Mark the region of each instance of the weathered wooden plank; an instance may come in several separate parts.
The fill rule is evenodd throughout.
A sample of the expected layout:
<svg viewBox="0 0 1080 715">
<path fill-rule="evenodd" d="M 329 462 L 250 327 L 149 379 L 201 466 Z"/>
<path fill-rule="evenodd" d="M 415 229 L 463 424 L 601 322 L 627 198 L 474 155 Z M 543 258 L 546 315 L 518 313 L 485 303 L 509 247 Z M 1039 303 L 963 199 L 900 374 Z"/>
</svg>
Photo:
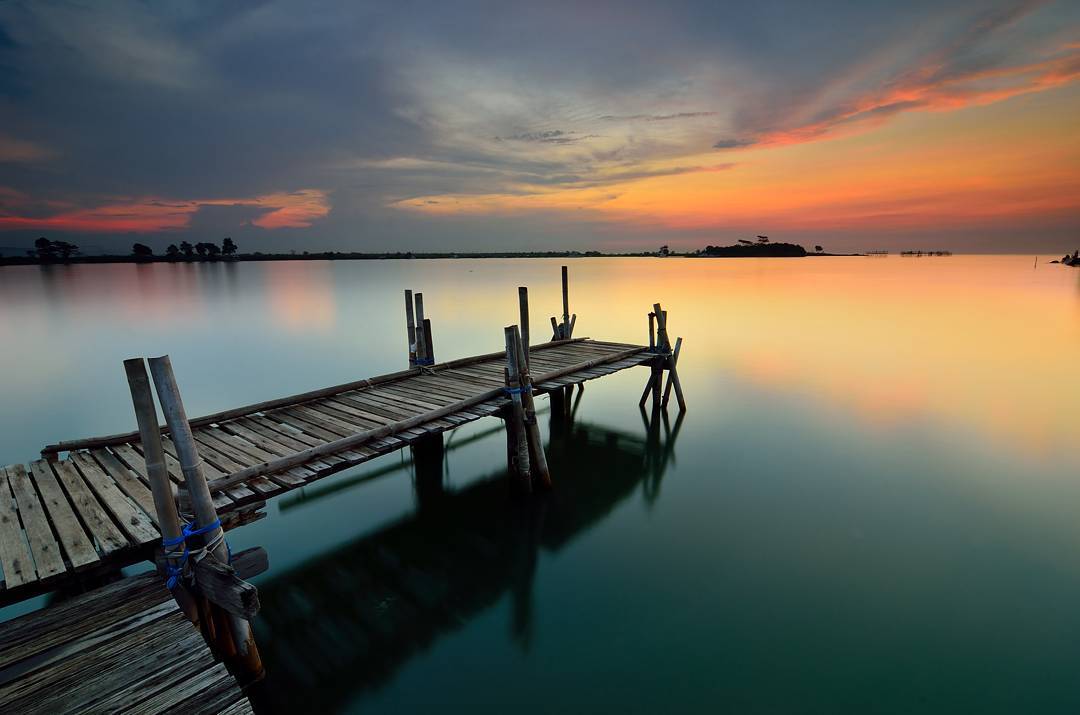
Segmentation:
<svg viewBox="0 0 1080 715">
<path fill-rule="evenodd" d="M 125 466 L 112 454 L 103 448 L 99 448 L 90 452 L 98 463 L 115 482 L 119 488 L 139 506 L 151 519 L 156 527 L 157 523 L 156 508 L 153 501 L 153 496 L 148 487 L 144 484 Z"/>
<path fill-rule="evenodd" d="M 30 464 L 31 476 L 41 497 L 43 504 L 69 563 L 74 571 L 81 571 L 98 563 L 100 559 L 91 539 L 84 530 L 48 463 L 44 460 L 36 460 Z"/>
<path fill-rule="evenodd" d="M 32 481 L 21 463 L 7 468 L 8 481 L 14 494 L 20 517 L 39 580 L 47 582 L 67 572 L 60 548 L 55 539 L 47 515 L 40 502 Z"/>
<path fill-rule="evenodd" d="M 75 452 L 70 460 L 82 475 L 86 482 L 101 500 L 102 504 L 116 520 L 122 531 L 129 536 L 133 544 L 142 544 L 154 542 L 160 538 L 160 534 L 147 514 L 123 494 L 117 487 L 115 483 L 97 464 L 87 452 Z"/>
<path fill-rule="evenodd" d="M 1 467 L 0 472 L 0 565 L 3 569 L 5 589 L 11 589 L 36 581 L 37 577 L 31 552 L 25 540 L 15 503 L 8 481 L 9 467 Z"/>
<path fill-rule="evenodd" d="M 155 604 L 170 601 L 171 597 L 155 574 L 145 574 L 111 583 L 90 592 L 0 624 L 0 670 L 5 670 L 12 664 L 31 658 L 38 659 L 38 655 L 64 642 L 83 638 L 94 631 L 136 616 Z"/>
</svg>

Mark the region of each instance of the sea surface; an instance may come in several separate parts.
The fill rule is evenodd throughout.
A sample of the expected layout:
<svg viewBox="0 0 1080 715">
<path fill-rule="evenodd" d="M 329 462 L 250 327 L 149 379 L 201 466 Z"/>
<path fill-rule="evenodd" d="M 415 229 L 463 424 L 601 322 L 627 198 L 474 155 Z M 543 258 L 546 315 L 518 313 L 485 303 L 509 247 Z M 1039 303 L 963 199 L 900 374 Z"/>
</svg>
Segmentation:
<svg viewBox="0 0 1080 715">
<path fill-rule="evenodd" d="M 486 418 L 447 434 L 445 462 L 417 470 L 408 452 L 389 455 L 270 502 L 267 518 L 229 533 L 232 549 L 264 546 L 272 567 L 256 580 L 264 608 L 254 628 L 269 674 L 255 700 L 267 712 L 441 712 L 1080 713 L 1080 292 L 1080 271 L 1029 256 L 712 259 L 449 260 L 0 267 L 0 464 L 31 460 L 50 441 L 126 431 L 135 427 L 122 359 L 170 354 L 190 416 L 401 369 L 407 365 L 402 289 L 422 290 L 439 360 L 499 350 L 503 326 L 517 322 L 517 285 L 529 285 L 534 342 L 548 338 L 548 318 L 560 312 L 559 265 L 568 264 L 576 335 L 639 343 L 647 341 L 647 314 L 655 301 L 669 311 L 670 333 L 684 339 L 679 369 L 689 405 L 686 414 L 644 415 L 636 404 L 649 371 L 639 368 L 587 383 L 568 417 L 537 401 L 556 488 L 525 504 L 509 496 L 501 422 Z"/>
</svg>

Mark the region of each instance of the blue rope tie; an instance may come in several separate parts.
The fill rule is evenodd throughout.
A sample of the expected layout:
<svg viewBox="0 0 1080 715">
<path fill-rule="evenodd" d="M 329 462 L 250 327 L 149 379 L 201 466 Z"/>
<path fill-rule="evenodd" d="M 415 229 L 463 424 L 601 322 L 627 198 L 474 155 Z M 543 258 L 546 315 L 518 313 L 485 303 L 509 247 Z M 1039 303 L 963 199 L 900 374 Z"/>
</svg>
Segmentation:
<svg viewBox="0 0 1080 715">
<path fill-rule="evenodd" d="M 166 573 L 167 587 L 171 590 L 176 586 L 183 575 L 184 568 L 192 551 L 187 548 L 187 540 L 192 537 L 206 534 L 221 527 L 220 518 L 203 527 L 195 528 L 191 523 L 183 523 L 181 536 L 170 539 L 163 538 L 162 544 L 166 551 L 172 547 L 184 544 L 184 548 L 179 558 L 178 566 L 166 565 Z M 226 546 L 229 563 L 232 559 L 231 549 L 222 534 L 222 540 Z M 206 546 L 196 550 L 197 553 L 205 550 Z"/>
<path fill-rule="evenodd" d="M 508 394 L 512 395 L 519 394 L 532 394 L 532 388 L 531 384 L 523 387 L 504 387 L 504 391 Z"/>
<path fill-rule="evenodd" d="M 424 358 L 417 358 L 416 363 L 418 365 L 423 365 L 427 366 L 434 365 L 435 363 L 434 359 Z"/>
</svg>

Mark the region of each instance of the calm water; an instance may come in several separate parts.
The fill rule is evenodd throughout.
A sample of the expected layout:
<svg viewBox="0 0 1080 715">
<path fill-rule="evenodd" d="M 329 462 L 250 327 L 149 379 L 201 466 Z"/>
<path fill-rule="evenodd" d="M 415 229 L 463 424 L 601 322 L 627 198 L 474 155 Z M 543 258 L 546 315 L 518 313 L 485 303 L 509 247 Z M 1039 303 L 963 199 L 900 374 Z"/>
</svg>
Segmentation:
<svg viewBox="0 0 1080 715">
<path fill-rule="evenodd" d="M 265 610 L 255 628 L 269 670 L 262 705 L 278 711 L 411 712 L 442 704 L 448 711 L 729 711 L 743 713 L 1076 712 L 1080 705 L 1080 486 L 1077 457 L 1080 429 L 1080 271 L 1024 257 L 792 259 L 788 260 L 571 260 L 571 302 L 580 334 L 642 343 L 652 301 L 669 309 L 671 332 L 685 341 L 680 370 L 691 410 L 648 425 L 635 404 L 648 371 L 639 368 L 588 384 L 571 422 L 542 416 L 557 491 L 547 499 L 520 505 L 506 498 L 504 439 L 494 418 L 452 432 L 444 465 L 418 474 L 407 453 L 391 455 L 270 503 L 268 518 L 229 534 L 234 549 L 262 544 L 270 553 L 272 569 L 257 580 Z M 401 289 L 423 290 L 440 359 L 500 349 L 503 325 L 516 322 L 516 285 L 529 284 L 535 327 L 559 310 L 557 261 L 442 261 L 0 268 L 0 461 L 30 460 L 45 442 L 134 428 L 121 361 L 133 355 L 171 354 L 190 415 L 402 368 L 406 356 Z"/>
</svg>

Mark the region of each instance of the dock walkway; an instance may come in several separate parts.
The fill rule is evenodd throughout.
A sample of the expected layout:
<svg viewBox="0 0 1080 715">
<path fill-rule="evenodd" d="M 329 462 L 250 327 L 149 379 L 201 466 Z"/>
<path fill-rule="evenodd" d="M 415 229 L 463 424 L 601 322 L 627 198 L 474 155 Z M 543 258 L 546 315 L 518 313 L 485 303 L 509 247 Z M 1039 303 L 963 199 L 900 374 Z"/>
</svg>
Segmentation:
<svg viewBox="0 0 1080 715">
<path fill-rule="evenodd" d="M 511 402 L 504 389 L 504 351 L 421 367 L 217 413 L 190 421 L 217 509 L 228 527 L 228 517 L 260 508 L 266 500 L 434 435 L 503 410 Z M 138 432 L 60 443 L 42 449 L 43 460 L 0 467 L 0 604 L 49 590 L 77 573 L 135 563 L 150 557 L 152 547 L 161 539 Z M 554 341 L 530 347 L 529 360 L 534 392 L 544 393 L 640 365 L 655 365 L 663 357 L 643 346 L 579 338 Z M 175 446 L 164 433 L 162 437 L 170 479 L 178 486 L 184 482 Z M 295 463 L 280 469 L 274 465 L 291 459 Z"/>
<path fill-rule="evenodd" d="M 156 572 L 123 579 L 67 601 L 0 624 L 0 712 L 12 713 L 107 712 L 150 713 L 178 712 L 243 714 L 252 712 L 251 705 L 225 666 L 215 660 L 201 634 L 182 613 Z"/>
</svg>

